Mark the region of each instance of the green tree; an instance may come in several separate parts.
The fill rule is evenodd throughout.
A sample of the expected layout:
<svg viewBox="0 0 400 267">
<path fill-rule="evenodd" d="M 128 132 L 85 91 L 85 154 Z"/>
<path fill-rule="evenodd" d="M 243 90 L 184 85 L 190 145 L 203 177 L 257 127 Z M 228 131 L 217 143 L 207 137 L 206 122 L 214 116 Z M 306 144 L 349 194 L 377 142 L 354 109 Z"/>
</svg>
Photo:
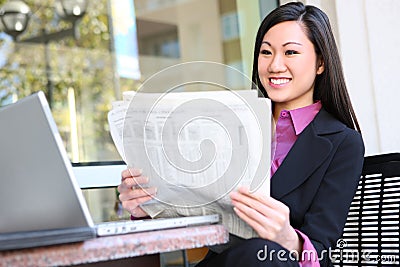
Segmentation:
<svg viewBox="0 0 400 267">
<path fill-rule="evenodd" d="M 51 41 L 46 47 L 45 44 L 34 44 L 23 41 L 29 38 L 40 35 L 44 32 L 49 33 L 57 32 L 69 28 L 71 24 L 59 18 L 53 8 L 54 0 L 26 0 L 32 11 L 32 16 L 25 32 L 19 37 L 17 42 L 13 43 L 4 38 L 0 44 L 3 48 L 0 56 L 4 59 L 4 63 L 0 70 L 0 106 L 10 101 L 11 96 L 21 98 L 43 89 L 47 95 L 46 86 L 49 78 L 53 85 L 53 91 L 52 112 L 64 141 L 68 152 L 71 153 L 71 130 L 69 118 L 70 110 L 67 99 L 67 92 L 69 88 L 74 88 L 78 125 L 79 147 L 80 161 L 106 160 L 119 159 L 108 131 L 107 113 L 111 107 L 110 103 L 117 98 L 114 81 L 113 60 L 109 50 L 110 44 L 110 36 L 108 22 L 107 0 L 89 1 L 87 12 L 78 24 L 79 38 L 75 39 L 71 36 L 58 41 Z M 47 49 L 50 61 L 46 62 L 45 55 Z M 46 63 L 50 67 L 50 73 L 46 72 Z M 4 4 L 6 0 L 0 0 L 0 5 Z"/>
</svg>

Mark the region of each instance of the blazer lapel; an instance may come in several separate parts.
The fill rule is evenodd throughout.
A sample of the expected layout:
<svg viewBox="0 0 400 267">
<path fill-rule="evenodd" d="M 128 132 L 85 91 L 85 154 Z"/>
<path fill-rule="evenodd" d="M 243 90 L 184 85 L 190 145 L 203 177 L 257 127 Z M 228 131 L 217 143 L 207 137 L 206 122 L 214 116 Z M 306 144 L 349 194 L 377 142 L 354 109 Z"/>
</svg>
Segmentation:
<svg viewBox="0 0 400 267">
<path fill-rule="evenodd" d="M 332 148 L 332 144 L 327 138 L 318 135 L 317 131 L 315 128 L 316 125 L 321 123 L 317 120 L 326 119 L 326 115 L 330 116 L 327 112 L 322 109 L 313 122 L 310 123 L 299 136 L 297 140 L 280 166 L 272 177 L 271 180 L 271 196 L 278 199 L 289 193 L 299 186 L 312 174 L 314 170 L 318 168 L 328 156 Z"/>
</svg>

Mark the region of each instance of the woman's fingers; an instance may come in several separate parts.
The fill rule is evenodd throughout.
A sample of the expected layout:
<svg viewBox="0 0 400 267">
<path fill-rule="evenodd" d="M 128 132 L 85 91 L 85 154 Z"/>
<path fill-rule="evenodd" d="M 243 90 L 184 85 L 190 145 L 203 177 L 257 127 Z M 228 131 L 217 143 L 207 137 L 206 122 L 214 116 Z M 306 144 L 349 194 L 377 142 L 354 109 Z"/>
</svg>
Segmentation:
<svg viewBox="0 0 400 267">
<path fill-rule="evenodd" d="M 149 196 L 154 197 L 157 191 L 158 190 L 154 187 L 149 187 L 151 188 L 142 188 L 132 189 L 128 191 L 121 193 L 120 192 L 119 198 L 121 202 L 129 200 L 136 199 Z"/>
<path fill-rule="evenodd" d="M 147 216 L 146 212 L 139 206 L 155 197 L 157 191 L 155 187 L 146 187 L 149 181 L 148 177 L 142 175 L 142 170 L 135 168 L 132 168 L 121 171 L 121 184 L 118 186 L 119 198 L 122 204 L 122 207 L 135 217 L 142 217 Z"/>
<path fill-rule="evenodd" d="M 140 176 L 142 174 L 142 170 L 137 168 L 130 168 L 123 170 L 121 174 L 122 180 L 122 181 L 127 178 Z"/>
<path fill-rule="evenodd" d="M 245 187 L 240 187 L 237 192 L 232 192 L 230 196 L 231 196 L 232 200 L 238 201 L 243 203 L 251 207 L 266 216 L 280 216 L 281 213 L 289 213 L 288 207 L 281 202 L 271 197 L 265 195 L 261 195 L 256 193 L 252 193 Z"/>
<path fill-rule="evenodd" d="M 245 212 L 250 216 L 256 216 L 260 213 L 260 216 L 271 216 L 274 212 L 274 210 L 268 205 L 268 201 L 266 200 L 262 200 L 259 198 L 248 194 L 244 194 L 240 192 L 232 192 L 230 195 L 234 205 L 239 207 L 240 204 L 240 209 L 244 212 Z"/>
<path fill-rule="evenodd" d="M 236 214 L 254 229 L 261 237 L 277 242 L 284 242 L 288 237 L 292 238 L 293 230 L 290 225 L 289 218 L 290 209 L 283 203 L 270 197 L 254 193 L 250 193 L 248 189 L 243 187 L 238 189 L 238 191 L 231 192 L 230 195 Z"/>
<path fill-rule="evenodd" d="M 249 212 L 248 208 L 247 206 L 243 207 L 239 206 L 235 206 L 234 209 L 235 213 L 252 228 L 258 233 L 260 237 L 264 238 L 268 238 L 268 233 L 269 235 L 267 228 L 264 226 L 267 224 L 271 224 L 273 223 L 270 219 L 265 217 L 260 217 L 263 215 L 259 214 L 255 216 L 253 215 L 248 216 L 250 215 L 248 214 L 256 211 L 252 210 L 252 212 Z M 254 218 L 256 217 L 257 219 Z"/>
<path fill-rule="evenodd" d="M 143 211 L 139 205 L 144 203 L 152 199 L 152 197 L 150 196 L 146 196 L 141 198 L 128 200 L 123 202 L 122 203 L 123 208 L 128 211 L 131 215 L 138 218 L 147 216 L 147 213 Z"/>
<path fill-rule="evenodd" d="M 149 178 L 145 176 L 138 176 L 134 177 L 124 178 L 121 183 L 118 187 L 118 191 L 121 193 L 125 192 L 126 191 L 130 191 L 132 188 L 137 187 L 143 187 L 149 182 Z"/>
<path fill-rule="evenodd" d="M 142 210 L 144 209 L 141 209 L 140 205 L 152 199 L 155 195 L 157 191 L 156 188 L 152 187 L 151 188 L 141 189 L 132 189 L 128 192 L 122 193 L 118 196 L 122 204 L 122 207 L 135 217 L 142 217 L 147 216 L 147 213 Z"/>
</svg>

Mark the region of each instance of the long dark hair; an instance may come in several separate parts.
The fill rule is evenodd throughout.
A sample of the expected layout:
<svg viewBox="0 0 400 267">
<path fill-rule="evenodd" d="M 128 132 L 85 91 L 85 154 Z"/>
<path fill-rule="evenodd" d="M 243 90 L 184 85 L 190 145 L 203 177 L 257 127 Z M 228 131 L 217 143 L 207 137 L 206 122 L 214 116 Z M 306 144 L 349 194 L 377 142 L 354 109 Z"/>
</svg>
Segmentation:
<svg viewBox="0 0 400 267">
<path fill-rule="evenodd" d="M 316 54 L 320 56 L 324 63 L 324 71 L 316 77 L 313 97 L 315 101 L 320 100 L 324 108 L 331 114 L 350 128 L 361 132 L 354 110 L 351 103 L 345 82 L 342 66 L 335 40 L 333 35 L 328 17 L 323 11 L 316 7 L 312 6 L 306 6 L 299 2 L 291 2 L 275 9 L 263 20 L 258 30 L 254 51 L 252 80 L 258 87 L 265 97 L 269 97 L 259 78 L 258 71 L 258 58 L 261 45 L 264 35 L 270 28 L 279 23 L 287 21 L 298 21 L 302 26 L 307 36 L 314 46 Z"/>
</svg>

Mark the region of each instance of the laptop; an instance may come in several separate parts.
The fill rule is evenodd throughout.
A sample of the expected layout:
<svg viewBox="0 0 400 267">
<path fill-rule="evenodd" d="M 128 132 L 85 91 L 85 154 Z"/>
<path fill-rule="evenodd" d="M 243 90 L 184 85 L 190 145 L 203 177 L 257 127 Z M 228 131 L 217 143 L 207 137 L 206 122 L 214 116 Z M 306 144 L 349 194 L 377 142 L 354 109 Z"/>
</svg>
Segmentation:
<svg viewBox="0 0 400 267">
<path fill-rule="evenodd" d="M 0 215 L 0 250 L 8 250 L 66 243 L 77 242 L 101 236 L 183 227 L 194 225 L 211 224 L 219 222 L 219 215 L 213 215 L 130 221 L 119 221 L 94 224 L 81 190 L 77 182 L 63 143 L 43 92 L 38 92 L 22 99 L 13 104 L 0 108 Z"/>
</svg>

